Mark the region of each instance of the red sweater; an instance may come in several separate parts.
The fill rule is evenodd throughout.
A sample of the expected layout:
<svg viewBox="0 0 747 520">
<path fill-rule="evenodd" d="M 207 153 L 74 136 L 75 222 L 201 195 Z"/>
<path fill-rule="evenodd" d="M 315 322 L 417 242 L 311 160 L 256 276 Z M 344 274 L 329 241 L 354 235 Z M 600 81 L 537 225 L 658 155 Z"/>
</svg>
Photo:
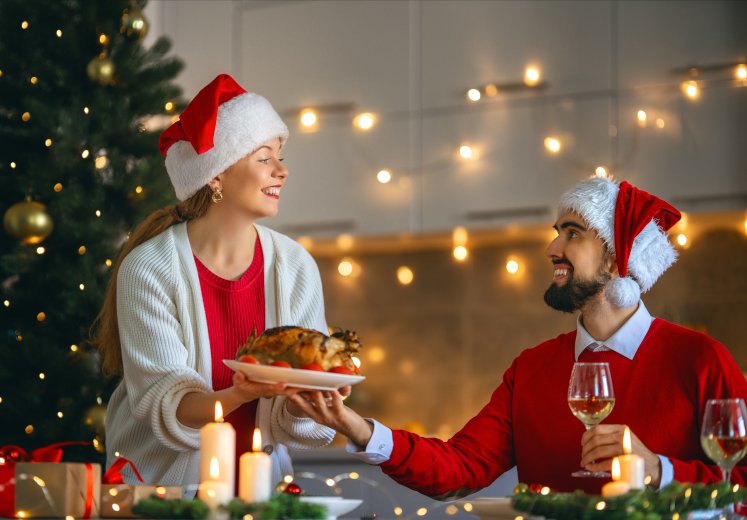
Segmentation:
<svg viewBox="0 0 747 520">
<path fill-rule="evenodd" d="M 244 343 L 254 328 L 259 335 L 265 329 L 265 309 L 263 255 L 259 239 L 257 238 L 253 262 L 239 280 L 228 280 L 221 278 L 210 271 L 195 257 L 206 316 L 211 352 L 213 389 L 217 391 L 231 386 L 233 373 L 221 360 L 226 359 L 235 359 L 238 347 Z M 238 457 L 243 453 L 251 450 L 252 436 L 255 425 L 257 400 L 244 404 L 225 417 L 226 422 L 231 423 L 237 432 L 236 453 L 236 466 L 238 469 Z"/>
<path fill-rule="evenodd" d="M 505 373 L 502 382 L 484 408 L 447 442 L 418 436 L 403 430 L 393 431 L 394 448 L 390 459 L 381 465 L 384 472 L 400 483 L 435 498 L 466 495 L 489 485 L 504 472 L 516 465 L 520 482 L 548 485 L 559 492 L 580 489 L 597 494 L 607 479 L 570 477 L 579 467 L 584 426 L 572 414 L 567 403 L 567 388 L 574 360 L 575 330 L 543 343 L 520 354 Z M 721 480 L 720 470 L 702 452 L 699 437 L 705 401 L 712 398 L 747 397 L 747 382 L 724 345 L 704 335 L 656 318 L 632 361 L 612 351 L 582 353 L 580 361 L 609 362 L 616 396 L 615 408 L 604 422 L 610 424 L 627 424 L 649 449 L 672 460 L 675 480 L 682 482 L 716 482 Z M 733 470 L 732 481 L 744 485 L 747 481 L 746 458 Z"/>
</svg>

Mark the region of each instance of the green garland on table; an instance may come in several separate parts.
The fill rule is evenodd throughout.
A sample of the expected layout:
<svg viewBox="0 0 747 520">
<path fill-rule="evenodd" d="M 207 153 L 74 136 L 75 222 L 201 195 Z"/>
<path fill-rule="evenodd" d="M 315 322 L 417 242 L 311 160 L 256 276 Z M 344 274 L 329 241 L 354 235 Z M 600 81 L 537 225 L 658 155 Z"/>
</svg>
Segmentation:
<svg viewBox="0 0 747 520">
<path fill-rule="evenodd" d="M 247 513 L 263 520 L 294 520 L 298 519 L 313 520 L 325 519 L 326 515 L 326 507 L 320 505 L 301 502 L 297 496 L 285 493 L 274 495 L 268 502 L 248 504 L 240 499 L 234 499 L 226 505 L 221 506 L 221 509 L 228 512 L 231 519 L 242 519 Z M 208 517 L 209 509 L 205 503 L 198 499 L 164 499 L 152 494 L 149 498 L 139 501 L 133 508 L 133 512 L 142 517 L 153 519 L 176 519 L 203 520 Z"/>
<path fill-rule="evenodd" d="M 655 520 L 684 519 L 688 512 L 699 510 L 718 509 L 733 503 L 747 501 L 747 489 L 725 483 L 708 485 L 700 484 L 682 484 L 674 482 L 659 490 L 648 489 L 634 490 L 616 497 L 604 497 L 586 494 L 579 490 L 572 493 L 544 493 L 531 491 L 525 483 L 516 486 L 512 500 L 513 507 L 519 512 L 559 520 L 592 520 L 596 519 L 615 520 L 619 519 L 632 520 Z"/>
</svg>

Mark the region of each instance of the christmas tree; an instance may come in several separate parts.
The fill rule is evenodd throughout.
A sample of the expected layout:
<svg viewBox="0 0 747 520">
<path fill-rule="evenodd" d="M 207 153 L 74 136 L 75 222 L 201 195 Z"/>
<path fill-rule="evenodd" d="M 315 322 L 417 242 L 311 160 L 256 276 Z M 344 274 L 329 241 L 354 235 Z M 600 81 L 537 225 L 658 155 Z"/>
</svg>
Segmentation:
<svg viewBox="0 0 747 520">
<path fill-rule="evenodd" d="M 142 42 L 148 24 L 142 13 L 144 0 L 1 0 L 0 5 L 0 176 L 3 180 L 0 202 L 5 228 L 0 244 L 0 447 L 12 443 L 28 450 L 57 441 L 92 441 L 100 452 L 103 447 L 103 417 L 107 399 L 116 382 L 103 376 L 97 351 L 89 342 L 91 325 L 100 309 L 111 265 L 128 233 L 147 213 L 172 201 L 173 195 L 157 145 L 159 131 L 154 122 L 168 123 L 182 106 L 180 89 L 171 82 L 183 66 L 177 58 L 167 56 L 171 44 L 163 37 L 146 49 Z"/>
</svg>

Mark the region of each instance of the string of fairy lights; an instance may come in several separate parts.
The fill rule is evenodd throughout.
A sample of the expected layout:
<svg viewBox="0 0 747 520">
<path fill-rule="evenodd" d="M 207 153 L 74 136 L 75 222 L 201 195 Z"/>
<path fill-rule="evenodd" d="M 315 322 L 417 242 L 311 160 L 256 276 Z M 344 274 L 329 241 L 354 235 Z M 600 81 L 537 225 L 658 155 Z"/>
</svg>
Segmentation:
<svg viewBox="0 0 747 520">
<path fill-rule="evenodd" d="M 687 101 L 695 102 L 702 98 L 703 87 L 720 86 L 742 88 L 747 87 L 747 65 L 743 63 L 727 63 L 715 65 L 694 66 L 674 71 L 675 74 L 683 74 L 689 77 L 677 85 L 678 89 Z M 547 89 L 549 84 L 543 77 L 541 68 L 536 64 L 527 64 L 522 80 L 500 83 L 492 83 L 468 88 L 465 93 L 465 102 L 471 106 L 506 94 L 521 91 L 535 91 Z M 362 274 L 362 267 L 351 254 L 356 238 L 348 233 L 341 233 L 335 240 L 338 251 L 344 255 L 337 264 L 337 272 L 341 278 L 356 278 Z M 460 226 L 452 230 L 452 257 L 458 263 L 465 263 L 470 255 L 468 230 Z M 321 128 L 322 111 L 313 107 L 303 107 L 298 113 L 298 125 L 301 132 L 318 132 Z M 668 123 L 652 109 L 641 107 L 636 110 L 632 118 L 638 128 L 643 129 L 649 127 L 663 130 Z M 384 119 L 383 115 L 370 112 L 361 112 L 352 117 L 352 125 L 357 132 L 368 132 Z M 566 141 L 563 136 L 550 134 L 542 137 L 541 145 L 549 156 L 561 156 L 566 150 Z M 479 147 L 469 143 L 459 143 L 454 150 L 454 156 L 461 161 L 474 161 L 480 157 Z M 687 232 L 687 215 L 683 212 L 683 218 L 674 231 L 673 240 L 679 248 L 684 249 L 692 244 Z M 505 260 L 504 270 L 511 276 L 519 276 L 526 266 L 518 256 L 511 254 Z M 396 268 L 395 275 L 397 282 L 404 286 L 410 285 L 416 277 L 412 266 L 402 265 Z M 389 184 L 397 174 L 392 168 L 382 167 L 375 174 L 377 181 L 382 184 Z M 594 167 L 591 176 L 614 178 L 611 166 L 600 164 Z M 316 246 L 311 236 L 298 236 L 297 241 L 310 251 Z M 610 126 L 610 136 L 617 136 L 617 129 Z M 744 232 L 747 233 L 747 217 L 744 221 Z M 669 85 L 661 88 L 671 90 Z"/>
</svg>

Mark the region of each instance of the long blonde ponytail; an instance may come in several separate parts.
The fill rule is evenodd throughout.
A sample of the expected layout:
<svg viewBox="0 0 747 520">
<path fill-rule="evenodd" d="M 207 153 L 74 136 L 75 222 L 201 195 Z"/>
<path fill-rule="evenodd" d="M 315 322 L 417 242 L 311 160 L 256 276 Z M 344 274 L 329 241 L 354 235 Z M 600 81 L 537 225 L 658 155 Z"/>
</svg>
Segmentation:
<svg viewBox="0 0 747 520">
<path fill-rule="evenodd" d="M 135 230 L 124 244 L 111 272 L 111 277 L 108 283 L 102 308 L 94 321 L 92 328 L 92 343 L 101 351 L 103 371 L 105 375 L 114 375 L 123 376 L 123 366 L 116 305 L 117 295 L 117 277 L 119 268 L 123 260 L 134 248 L 159 234 L 175 224 L 199 218 L 206 213 L 211 203 L 212 190 L 206 185 L 191 197 L 177 204 L 157 210 L 149 215 Z"/>
</svg>

